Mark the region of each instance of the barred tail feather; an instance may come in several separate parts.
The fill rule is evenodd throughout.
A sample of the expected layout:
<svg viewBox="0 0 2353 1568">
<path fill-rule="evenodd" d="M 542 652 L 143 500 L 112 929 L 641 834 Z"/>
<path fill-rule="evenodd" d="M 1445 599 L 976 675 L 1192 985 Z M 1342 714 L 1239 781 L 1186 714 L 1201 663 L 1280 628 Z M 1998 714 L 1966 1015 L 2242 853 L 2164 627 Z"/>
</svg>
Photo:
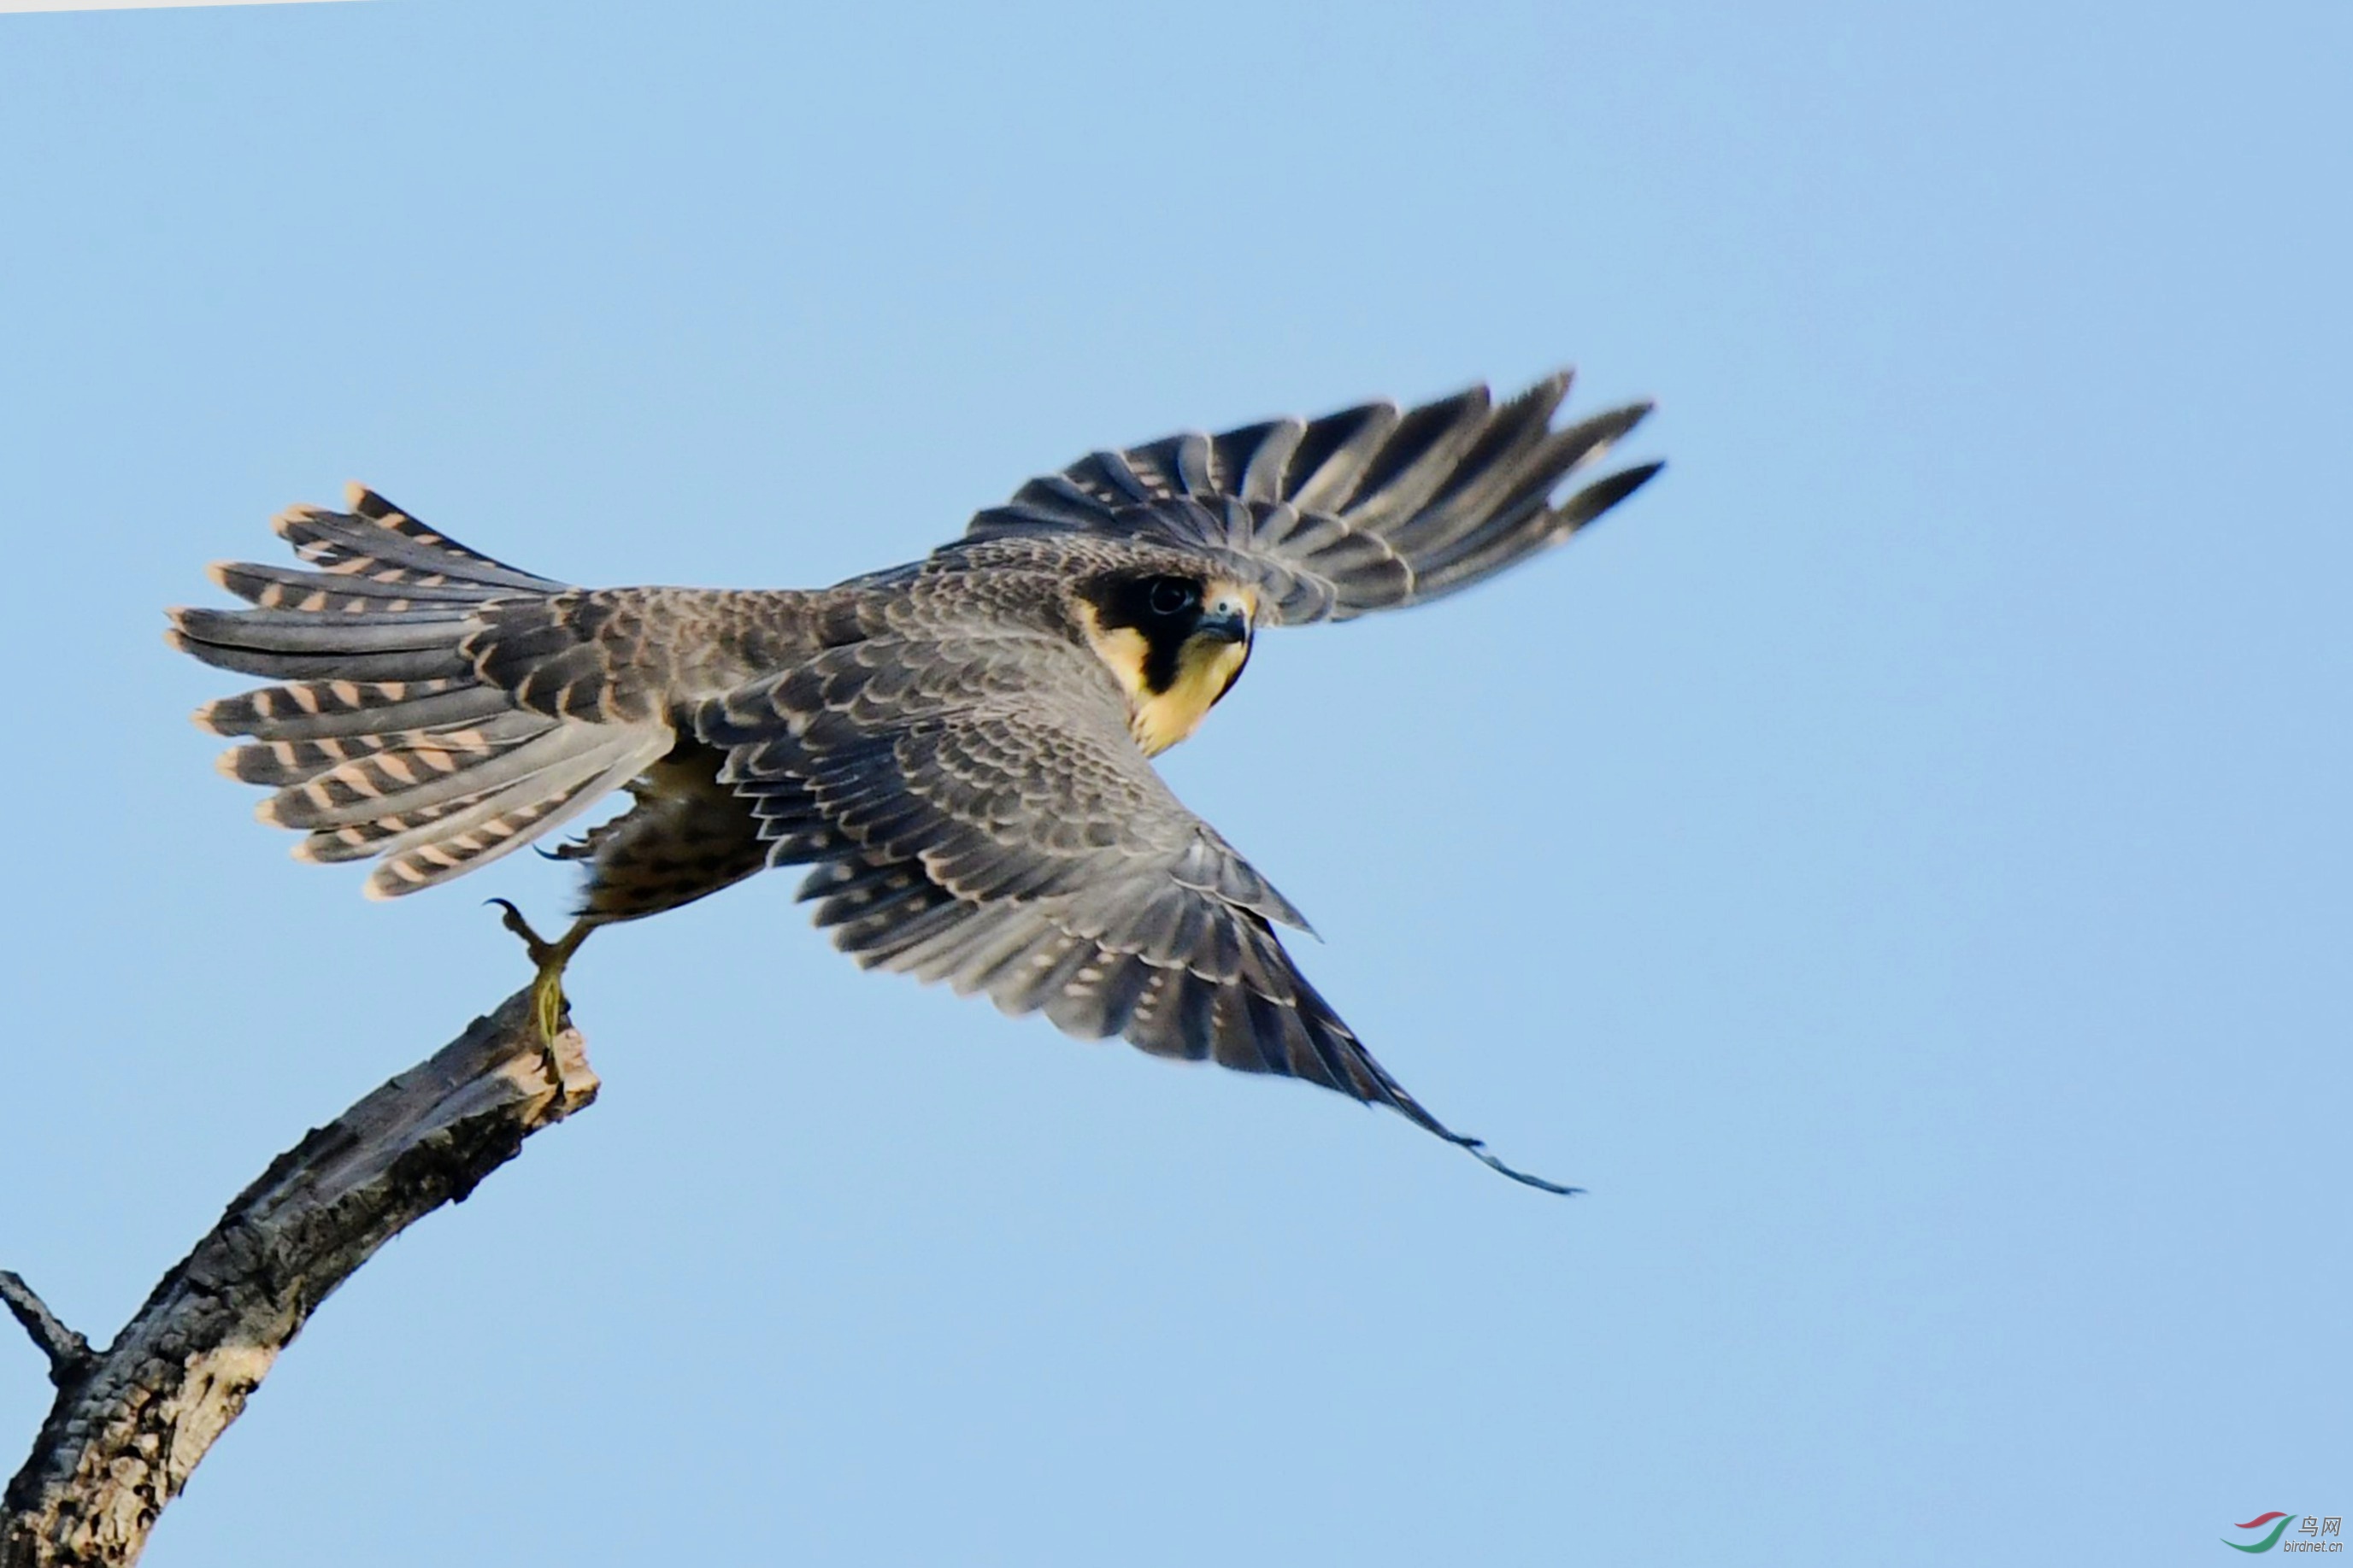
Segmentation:
<svg viewBox="0 0 2353 1568">
<path fill-rule="evenodd" d="M 348 514 L 298 507 L 274 524 L 312 571 L 239 563 L 215 566 L 213 579 L 255 608 L 173 610 L 169 643 L 208 664 L 281 681 L 205 705 L 195 719 L 215 733 L 247 738 L 220 759 L 228 775 L 275 790 L 258 813 L 263 820 L 304 832 L 296 858 L 328 863 L 382 858 L 364 891 L 381 899 L 438 884 L 508 853 L 575 816 L 656 762 L 675 742 L 666 722 L 589 723 L 524 709 L 512 692 L 482 678 L 469 640 L 484 628 L 486 605 L 562 592 L 565 584 L 516 570 L 435 532 L 372 492 L 353 489 Z"/>
<path fill-rule="evenodd" d="M 357 733 L 347 736 L 257 742 L 232 748 L 220 756 L 220 772 L 239 781 L 280 789 L 307 783 L 341 766 L 389 753 L 446 752 L 455 759 L 484 755 L 543 733 L 553 725 L 541 715 L 509 710 L 474 724 L 450 723 L 433 727 Z"/>
<path fill-rule="evenodd" d="M 440 604 L 461 606 L 484 602 L 507 591 L 470 583 L 381 583 L 353 575 L 308 572 L 249 563 L 216 563 L 206 570 L 215 584 L 249 603 L 265 608 L 296 610 L 310 613 L 360 613 L 383 610 L 404 611 L 419 605 Z"/>
<path fill-rule="evenodd" d="M 664 727 L 604 726 L 603 742 L 524 780 L 454 804 L 447 815 L 390 838 L 372 852 L 386 856 L 364 888 L 370 898 L 387 899 L 439 884 L 501 857 L 567 822 L 644 771 L 671 748 L 675 740 Z"/>
<path fill-rule="evenodd" d="M 304 741 L 466 723 L 513 710 L 513 703 L 505 692 L 461 678 L 420 681 L 358 681 L 337 679 L 269 687 L 208 702 L 193 715 L 198 726 L 220 735 L 250 735 L 265 741 Z"/>
<path fill-rule="evenodd" d="M 383 586 L 408 585 L 429 590 L 454 584 L 513 592 L 547 594 L 562 590 L 566 584 L 515 569 L 435 532 L 370 490 L 353 485 L 346 493 L 353 512 L 344 515 L 310 507 L 294 508 L 274 519 L 272 528 L 294 548 L 297 557 L 332 576 L 354 578 Z"/>
<path fill-rule="evenodd" d="M 176 626 L 166 635 L 167 645 L 217 668 L 281 680 L 406 681 L 459 678 L 471 674 L 472 667 L 454 637 L 438 647 L 385 651 L 325 651 L 292 653 L 245 647 Z"/>
<path fill-rule="evenodd" d="M 477 731 L 431 732 L 412 746 L 388 749 L 344 762 L 301 784 L 281 789 L 259 808 L 259 819 L 278 826 L 308 830 L 352 825 L 391 813 L 430 806 L 513 784 L 574 763 L 586 751 L 599 746 L 610 734 L 540 718 L 518 741 L 492 745 Z"/>
<path fill-rule="evenodd" d="M 266 653 L 343 654 L 433 649 L 445 650 L 478 623 L 469 606 L 455 606 L 322 614 L 292 609 L 257 608 L 248 610 L 177 609 L 171 613 L 176 629 L 192 643 Z"/>
</svg>

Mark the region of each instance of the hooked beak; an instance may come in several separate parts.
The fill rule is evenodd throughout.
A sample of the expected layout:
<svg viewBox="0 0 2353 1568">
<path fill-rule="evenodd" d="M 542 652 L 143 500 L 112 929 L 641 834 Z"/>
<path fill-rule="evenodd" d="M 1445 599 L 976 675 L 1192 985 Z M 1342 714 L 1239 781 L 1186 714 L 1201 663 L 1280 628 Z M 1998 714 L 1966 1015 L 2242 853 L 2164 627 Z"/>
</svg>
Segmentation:
<svg viewBox="0 0 2353 1568">
<path fill-rule="evenodd" d="M 1246 611 L 1228 600 L 1221 599 L 1205 610 L 1196 626 L 1194 635 L 1223 642 L 1244 643 L 1250 638 L 1250 622 Z"/>
</svg>

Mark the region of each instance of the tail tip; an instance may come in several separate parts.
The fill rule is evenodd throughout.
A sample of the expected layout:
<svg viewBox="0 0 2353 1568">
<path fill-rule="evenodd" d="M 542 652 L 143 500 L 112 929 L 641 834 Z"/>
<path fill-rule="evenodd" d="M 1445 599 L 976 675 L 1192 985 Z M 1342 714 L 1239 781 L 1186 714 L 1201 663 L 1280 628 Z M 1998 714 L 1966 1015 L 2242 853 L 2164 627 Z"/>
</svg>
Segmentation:
<svg viewBox="0 0 2353 1568">
<path fill-rule="evenodd" d="M 407 855 L 402 854 L 379 862 L 363 886 L 364 896 L 374 901 L 390 900 L 429 885 L 429 879 L 414 868 Z"/>
<path fill-rule="evenodd" d="M 324 509 L 306 503 L 288 507 L 272 517 L 269 525 L 273 532 L 281 539 L 290 539 L 293 531 L 300 525 L 320 518 L 332 515 Z"/>
</svg>

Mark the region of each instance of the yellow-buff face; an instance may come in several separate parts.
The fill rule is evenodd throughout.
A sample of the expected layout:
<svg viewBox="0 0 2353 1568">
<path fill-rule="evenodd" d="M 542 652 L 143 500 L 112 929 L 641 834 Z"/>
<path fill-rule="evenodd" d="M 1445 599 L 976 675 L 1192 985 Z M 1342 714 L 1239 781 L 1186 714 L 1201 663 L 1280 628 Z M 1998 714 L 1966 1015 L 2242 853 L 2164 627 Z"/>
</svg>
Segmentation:
<svg viewBox="0 0 2353 1568">
<path fill-rule="evenodd" d="M 1219 577 L 1197 578 L 1162 574 L 1113 580 L 1080 603 L 1079 610 L 1090 644 L 1118 680 L 1129 701 L 1131 732 L 1147 755 L 1154 755 L 1189 737 L 1239 676 L 1250 655 L 1256 597 L 1247 586 Z"/>
</svg>

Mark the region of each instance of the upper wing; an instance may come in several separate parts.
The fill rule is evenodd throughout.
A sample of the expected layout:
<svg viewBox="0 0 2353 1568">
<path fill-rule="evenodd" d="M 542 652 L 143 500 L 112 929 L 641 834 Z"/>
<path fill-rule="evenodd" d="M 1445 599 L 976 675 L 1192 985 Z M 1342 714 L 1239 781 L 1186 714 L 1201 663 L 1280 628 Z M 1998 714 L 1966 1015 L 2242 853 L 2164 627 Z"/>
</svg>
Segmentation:
<svg viewBox="0 0 2353 1568">
<path fill-rule="evenodd" d="M 1397 1110 L 1521 1182 L 1566 1192 L 1511 1169 L 1436 1120 L 1391 1079 L 1292 963 L 1271 922 L 1304 923 L 1267 881 L 1170 792 L 1128 736 L 1124 706 L 1085 652 L 1054 639 L 1002 635 L 980 639 L 882 638 L 834 648 L 789 672 L 754 682 L 702 708 L 697 733 L 728 752 L 721 778 L 754 802 L 775 863 L 815 862 L 800 895 L 818 901 L 817 918 L 859 962 L 987 993 L 1010 1015 L 1040 1011 L 1065 1031 L 1089 1038 L 1118 1034 L 1147 1051 L 1303 1079 Z"/>
<path fill-rule="evenodd" d="M 1392 403 L 1375 403 L 1314 420 L 1279 419 L 1213 436 L 1189 432 L 1123 451 L 1103 451 L 1024 486 L 1008 504 L 978 513 L 967 528 L 968 540 L 1059 531 L 1147 537 L 1219 555 L 1261 586 L 1265 617 L 1295 625 L 1427 601 L 1473 584 L 1567 537 L 1642 485 L 1662 465 L 1653 462 L 1615 471 L 1553 501 L 1566 479 L 1640 423 L 1652 405 L 1634 403 L 1556 429 L 1551 424 L 1572 379 L 1562 371 L 1498 406 L 1483 385 L 1401 414 Z"/>
</svg>

